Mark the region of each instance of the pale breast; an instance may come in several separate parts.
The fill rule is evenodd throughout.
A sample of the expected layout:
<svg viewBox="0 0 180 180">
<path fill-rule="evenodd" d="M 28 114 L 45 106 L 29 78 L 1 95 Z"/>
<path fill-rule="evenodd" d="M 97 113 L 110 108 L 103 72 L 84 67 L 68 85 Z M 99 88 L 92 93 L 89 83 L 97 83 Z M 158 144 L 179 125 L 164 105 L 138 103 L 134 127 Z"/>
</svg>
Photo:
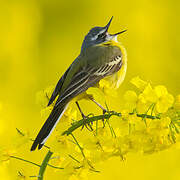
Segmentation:
<svg viewBox="0 0 180 180">
<path fill-rule="evenodd" d="M 119 87 L 124 80 L 126 74 L 127 68 L 127 56 L 125 48 L 121 45 L 119 45 L 120 48 L 122 52 L 122 55 L 114 60 L 114 61 L 108 63 L 113 66 L 114 65 L 116 65 L 121 62 L 122 63 L 120 67 L 117 71 L 118 72 L 116 72 L 111 75 L 106 77 L 98 83 L 101 83 L 101 81 L 106 81 L 107 85 L 108 86 L 115 89 L 119 88 Z"/>
</svg>

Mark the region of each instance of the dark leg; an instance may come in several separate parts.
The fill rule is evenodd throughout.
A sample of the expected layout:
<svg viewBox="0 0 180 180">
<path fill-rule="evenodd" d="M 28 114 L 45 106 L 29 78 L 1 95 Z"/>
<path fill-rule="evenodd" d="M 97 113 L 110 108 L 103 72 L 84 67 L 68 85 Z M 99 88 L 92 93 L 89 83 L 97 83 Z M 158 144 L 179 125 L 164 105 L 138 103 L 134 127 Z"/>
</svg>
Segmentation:
<svg viewBox="0 0 180 180">
<path fill-rule="evenodd" d="M 87 118 L 82 111 L 78 102 L 76 100 L 76 104 L 80 112 L 83 119 L 86 120 Z M 89 131 L 93 131 L 93 129 L 91 125 L 85 122 L 84 125 L 83 124 L 81 131 L 84 127 L 85 126 Z"/>
<path fill-rule="evenodd" d="M 80 112 L 83 119 L 87 118 L 86 117 L 82 111 L 78 102 L 76 100 L 76 104 Z"/>
</svg>

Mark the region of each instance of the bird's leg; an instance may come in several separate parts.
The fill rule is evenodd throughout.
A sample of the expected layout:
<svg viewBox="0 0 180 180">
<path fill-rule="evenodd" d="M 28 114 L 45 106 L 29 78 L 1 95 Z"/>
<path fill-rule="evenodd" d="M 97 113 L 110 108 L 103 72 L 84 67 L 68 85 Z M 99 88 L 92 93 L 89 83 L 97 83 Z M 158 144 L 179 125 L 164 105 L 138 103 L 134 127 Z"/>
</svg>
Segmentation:
<svg viewBox="0 0 180 180">
<path fill-rule="evenodd" d="M 84 126 L 90 131 L 94 131 L 93 130 L 92 126 L 88 123 L 85 122 L 85 121 L 87 118 L 87 116 L 85 116 L 80 107 L 79 103 L 76 101 L 76 104 L 79 110 L 84 121 L 84 123 L 81 130 L 85 127 Z M 88 125 L 88 126 L 87 127 L 87 125 Z"/>
<path fill-rule="evenodd" d="M 99 107 L 103 110 L 103 114 L 105 114 L 107 111 L 103 106 L 92 98 L 90 99 Z"/>
<path fill-rule="evenodd" d="M 104 115 L 107 111 L 103 106 L 92 98 L 90 98 L 96 105 L 102 109 L 103 113 L 103 117 L 102 121 L 103 123 L 103 127 L 105 127 L 104 119 Z"/>
<path fill-rule="evenodd" d="M 83 119 L 87 118 L 86 117 L 82 111 L 78 102 L 76 100 L 76 104 L 80 112 Z"/>
</svg>

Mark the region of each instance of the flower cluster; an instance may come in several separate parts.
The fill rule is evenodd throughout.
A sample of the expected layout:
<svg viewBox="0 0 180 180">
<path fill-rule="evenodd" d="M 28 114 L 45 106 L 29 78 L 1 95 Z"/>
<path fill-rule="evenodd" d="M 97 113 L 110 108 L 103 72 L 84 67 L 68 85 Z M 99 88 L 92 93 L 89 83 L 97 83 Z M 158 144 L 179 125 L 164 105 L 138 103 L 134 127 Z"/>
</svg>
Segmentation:
<svg viewBox="0 0 180 180">
<path fill-rule="evenodd" d="M 149 83 L 144 81 L 137 76 L 130 81 L 134 86 L 134 90 L 129 90 L 124 93 L 124 99 L 122 104 L 120 107 L 120 112 L 110 111 L 107 102 L 109 97 L 112 99 L 117 100 L 119 96 L 117 90 L 112 90 L 110 86 L 104 81 L 101 82 L 99 88 L 95 87 L 89 88 L 86 92 L 88 95 L 103 105 L 107 110 L 106 114 L 95 115 L 91 112 L 85 119 L 81 118 L 77 108 L 72 102 L 68 107 L 61 120 L 49 141 L 50 150 L 53 154 L 48 163 L 52 167 L 57 171 L 62 168 L 60 175 L 62 179 L 73 180 L 83 180 L 87 179 L 90 172 L 100 172 L 95 168 L 97 163 L 100 163 L 112 157 L 118 157 L 122 160 L 125 160 L 129 153 L 135 153 L 150 154 L 164 150 L 173 146 L 180 140 L 180 95 L 174 98 L 168 91 L 165 86 L 159 85 L 154 87 Z M 45 90 L 37 93 L 37 103 L 41 105 L 41 115 L 43 119 L 47 117 L 54 105 L 47 107 L 48 101 L 53 89 L 51 86 Z M 24 133 L 17 129 L 19 140 L 15 145 L 18 147 L 30 140 L 32 141 L 28 132 Z M 21 172 L 18 176 L 23 177 Z"/>
<path fill-rule="evenodd" d="M 125 92 L 123 105 L 120 113 L 109 111 L 105 114 L 103 119 L 96 119 L 97 116 L 91 115 L 87 116 L 88 124 L 87 122 L 80 127 L 72 131 L 70 127 L 75 127 L 80 123 L 77 110 L 74 106 L 70 105 L 58 126 L 52 141 L 50 145 L 51 149 L 54 153 L 54 158 L 50 161 L 53 165 L 64 168 L 62 173 L 68 180 L 86 179 L 89 172 L 98 172 L 95 168 L 95 164 L 103 161 L 115 156 L 120 157 L 123 161 L 129 152 L 139 152 L 145 154 L 149 154 L 163 150 L 168 148 L 175 144 L 179 140 L 180 112 L 180 95 L 175 98 L 167 91 L 166 86 L 159 85 L 154 87 L 149 83 L 144 81 L 137 76 L 130 81 L 135 86 L 136 90 L 129 90 Z M 94 87 L 87 89 L 87 94 L 94 98 L 97 101 L 106 105 L 106 100 L 109 96 L 117 98 L 118 96 L 118 91 L 112 90 L 108 84 L 102 82 L 99 88 Z M 41 109 L 42 115 L 51 109 L 52 107 Z M 48 98 L 47 94 L 53 91 L 49 88 L 44 96 L 48 102 Z M 41 102 L 45 102 L 43 99 Z"/>
</svg>

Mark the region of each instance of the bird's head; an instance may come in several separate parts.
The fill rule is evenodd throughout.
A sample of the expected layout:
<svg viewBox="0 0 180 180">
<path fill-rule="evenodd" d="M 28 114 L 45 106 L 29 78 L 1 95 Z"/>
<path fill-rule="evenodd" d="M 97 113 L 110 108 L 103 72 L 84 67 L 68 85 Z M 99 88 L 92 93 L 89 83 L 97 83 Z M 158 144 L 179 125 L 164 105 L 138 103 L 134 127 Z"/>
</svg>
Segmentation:
<svg viewBox="0 0 180 180">
<path fill-rule="evenodd" d="M 81 50 L 83 50 L 87 48 L 88 47 L 95 45 L 102 44 L 111 40 L 116 39 L 118 35 L 126 31 L 127 30 L 124 30 L 120 32 L 113 34 L 109 34 L 108 31 L 109 28 L 113 18 L 112 16 L 111 18 L 107 25 L 103 27 L 95 27 L 91 29 L 85 37 L 85 38 L 82 45 Z"/>
</svg>

